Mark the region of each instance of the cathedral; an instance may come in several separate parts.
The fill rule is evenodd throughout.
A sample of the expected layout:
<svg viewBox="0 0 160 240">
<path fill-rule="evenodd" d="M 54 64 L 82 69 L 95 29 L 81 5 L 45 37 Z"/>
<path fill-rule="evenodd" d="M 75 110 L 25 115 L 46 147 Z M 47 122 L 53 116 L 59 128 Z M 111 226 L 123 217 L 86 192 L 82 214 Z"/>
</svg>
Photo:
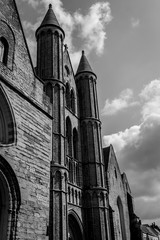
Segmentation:
<svg viewBox="0 0 160 240">
<path fill-rule="evenodd" d="M 121 174 L 112 145 L 102 149 L 101 122 L 99 117 L 98 100 L 96 85 L 98 81 L 96 74 L 90 65 L 84 51 L 83 52 L 75 74 L 73 70 L 67 47 L 64 43 L 65 34 L 54 13 L 54 7 L 50 4 L 35 34 L 37 45 L 37 61 L 35 69 L 33 66 L 20 19 L 15 0 L 0 0 L 0 240 L 89 240 L 141 240 L 140 227 L 140 222 L 134 212 L 134 206 L 132 194 L 125 173 Z"/>
</svg>

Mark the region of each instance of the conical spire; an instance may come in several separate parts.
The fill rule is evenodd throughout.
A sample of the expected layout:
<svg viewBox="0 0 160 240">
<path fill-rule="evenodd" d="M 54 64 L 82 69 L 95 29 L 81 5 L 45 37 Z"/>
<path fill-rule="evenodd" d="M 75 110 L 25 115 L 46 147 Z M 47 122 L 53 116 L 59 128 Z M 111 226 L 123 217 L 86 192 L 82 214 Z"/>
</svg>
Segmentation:
<svg viewBox="0 0 160 240">
<path fill-rule="evenodd" d="M 43 27 L 41 26 L 50 25 L 54 25 L 60 27 L 60 26 L 54 13 L 52 8 L 52 4 L 49 4 L 49 8 L 40 26 Z"/>
<path fill-rule="evenodd" d="M 95 75 L 87 59 L 85 55 L 84 51 L 83 49 L 82 54 L 79 65 L 77 71 L 76 75 L 80 73 L 86 72 L 90 72 L 94 74 Z"/>
</svg>

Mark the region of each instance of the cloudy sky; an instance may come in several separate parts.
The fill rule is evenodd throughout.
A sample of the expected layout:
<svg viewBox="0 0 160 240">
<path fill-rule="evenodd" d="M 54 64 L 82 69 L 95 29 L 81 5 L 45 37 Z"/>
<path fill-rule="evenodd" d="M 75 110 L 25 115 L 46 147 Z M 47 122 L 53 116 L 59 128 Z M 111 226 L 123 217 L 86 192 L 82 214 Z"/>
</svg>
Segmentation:
<svg viewBox="0 0 160 240">
<path fill-rule="evenodd" d="M 109 1 L 84 0 L 16 0 L 34 64 L 35 66 L 35 49 L 36 44 L 34 36 L 34 32 L 42 20 L 48 8 L 48 4 L 52 3 L 54 11 L 60 24 L 66 32 L 66 37 L 65 41 L 68 45 L 75 71 L 81 54 L 81 50 L 84 49 L 91 65 L 98 77 L 97 81 L 98 85 L 99 107 L 103 128 L 102 126 L 103 145 L 107 146 L 111 143 L 114 147 L 121 170 L 126 171 L 135 200 L 136 212 L 144 222 L 150 223 L 156 221 L 160 226 L 160 121 L 160 0 L 107 0 Z"/>
</svg>

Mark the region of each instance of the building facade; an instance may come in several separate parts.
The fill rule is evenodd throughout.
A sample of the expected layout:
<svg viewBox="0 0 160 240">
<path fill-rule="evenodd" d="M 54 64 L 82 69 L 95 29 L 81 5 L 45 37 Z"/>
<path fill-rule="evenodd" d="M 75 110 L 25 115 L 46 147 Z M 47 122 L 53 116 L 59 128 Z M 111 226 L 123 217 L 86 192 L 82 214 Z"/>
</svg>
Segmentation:
<svg viewBox="0 0 160 240">
<path fill-rule="evenodd" d="M 0 240 L 18 239 L 25 240 L 31 239 L 68 240 L 130 240 L 132 234 L 131 227 L 134 213 L 131 192 L 125 175 L 121 175 L 112 147 L 102 150 L 101 123 L 99 116 L 97 93 L 96 88 L 97 76 L 93 71 L 83 51 L 76 74 L 74 74 L 67 47 L 64 43 L 65 33 L 58 22 L 51 5 L 35 34 L 37 42 L 37 65 L 34 69 L 24 35 L 15 0 L 0 0 L 0 7 Z"/>
</svg>

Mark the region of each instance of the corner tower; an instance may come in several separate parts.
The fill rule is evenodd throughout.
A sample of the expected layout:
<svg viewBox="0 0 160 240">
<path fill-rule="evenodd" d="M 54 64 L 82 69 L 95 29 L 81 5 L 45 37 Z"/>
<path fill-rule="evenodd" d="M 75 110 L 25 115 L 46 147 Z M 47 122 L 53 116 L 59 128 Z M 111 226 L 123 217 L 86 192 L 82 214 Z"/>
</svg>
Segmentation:
<svg viewBox="0 0 160 240">
<path fill-rule="evenodd" d="M 37 74 L 44 82 L 44 89 L 49 98 L 52 105 L 52 147 L 50 163 L 50 188 L 49 211 L 49 240 L 66 240 L 67 238 L 67 190 L 66 190 L 68 170 L 66 166 L 65 155 L 65 103 L 64 99 L 65 87 L 63 79 L 63 49 L 64 31 L 60 26 L 53 11 L 51 3 L 47 12 L 40 26 L 36 31 L 37 45 Z"/>
<path fill-rule="evenodd" d="M 82 56 L 78 68 L 76 75 L 76 83 L 78 92 L 79 100 L 80 121 L 81 129 L 82 162 L 83 166 L 83 172 L 84 194 L 84 226 L 86 227 L 85 231 L 86 235 L 86 239 L 99 240 L 110 240 L 109 228 L 108 193 L 105 181 L 104 172 L 104 165 L 102 152 L 101 129 L 101 123 L 99 117 L 98 103 L 97 96 L 96 84 L 97 76 L 93 71 L 83 51 L 82 52 Z"/>
</svg>

